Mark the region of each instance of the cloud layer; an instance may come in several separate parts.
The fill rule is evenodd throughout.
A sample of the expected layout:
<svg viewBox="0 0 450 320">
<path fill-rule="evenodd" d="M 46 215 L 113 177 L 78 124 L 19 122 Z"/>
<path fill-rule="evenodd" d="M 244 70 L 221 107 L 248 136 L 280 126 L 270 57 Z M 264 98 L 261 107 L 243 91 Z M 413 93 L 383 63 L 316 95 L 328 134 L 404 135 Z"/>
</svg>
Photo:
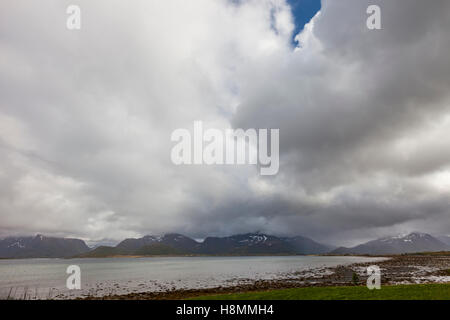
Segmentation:
<svg viewBox="0 0 450 320">
<path fill-rule="evenodd" d="M 0 7 L 0 235 L 37 232 L 90 239 L 112 239 L 173 231 L 200 237 L 258 230 L 278 234 L 302 234 L 339 245 L 387 234 L 417 230 L 434 233 L 449 233 L 450 147 L 448 136 L 450 132 L 450 38 L 450 2 L 438 0 L 427 3 L 419 0 L 375 1 L 382 9 L 382 30 L 371 31 L 366 28 L 368 0 L 323 1 L 321 11 L 297 38 L 300 47 L 292 48 L 294 22 L 289 5 L 284 0 L 246 1 L 208 0 L 188 1 L 76 1 L 82 12 L 82 29 L 69 32 L 65 26 L 67 2 L 48 0 L 33 4 L 7 0 Z M 194 120 L 202 120 L 207 126 L 217 128 L 280 128 L 280 173 L 275 177 L 262 177 L 254 166 L 175 166 L 170 162 L 171 132 L 178 128 L 192 128 Z"/>
</svg>

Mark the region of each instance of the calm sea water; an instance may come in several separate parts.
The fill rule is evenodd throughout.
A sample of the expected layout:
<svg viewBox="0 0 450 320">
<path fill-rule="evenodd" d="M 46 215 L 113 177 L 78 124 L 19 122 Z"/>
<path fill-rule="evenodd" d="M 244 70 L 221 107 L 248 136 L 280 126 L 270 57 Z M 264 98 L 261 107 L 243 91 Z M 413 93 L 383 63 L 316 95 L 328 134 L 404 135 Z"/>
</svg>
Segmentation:
<svg viewBox="0 0 450 320">
<path fill-rule="evenodd" d="M 280 279 L 299 271 L 323 272 L 326 268 L 360 262 L 377 262 L 381 258 L 351 257 L 279 256 L 274 257 L 176 257 L 130 258 L 81 259 L 37 259 L 15 260 L 0 260 L 0 298 L 11 296 L 21 299 L 26 291 L 28 298 L 70 298 L 88 295 L 102 296 L 102 295 L 189 288 L 206 288 L 211 287 L 233 285 L 259 279 Z M 69 265 L 78 265 L 81 269 L 82 290 L 67 290 L 66 285 L 67 276 L 66 270 Z"/>
</svg>

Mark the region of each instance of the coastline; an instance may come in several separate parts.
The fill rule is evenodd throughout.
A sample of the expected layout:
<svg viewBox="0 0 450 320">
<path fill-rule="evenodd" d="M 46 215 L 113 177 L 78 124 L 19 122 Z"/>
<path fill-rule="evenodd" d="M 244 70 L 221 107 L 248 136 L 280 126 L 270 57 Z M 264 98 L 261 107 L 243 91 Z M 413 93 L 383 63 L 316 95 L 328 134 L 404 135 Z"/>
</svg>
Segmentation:
<svg viewBox="0 0 450 320">
<path fill-rule="evenodd" d="M 368 266 L 375 263 L 356 263 L 350 265 L 315 269 L 295 272 L 281 279 L 271 280 L 257 280 L 250 283 L 230 286 L 222 286 L 204 289 L 190 289 L 172 290 L 161 292 L 150 292 L 123 294 L 124 295 L 91 296 L 79 298 L 85 300 L 170 300 L 187 299 L 202 296 L 221 294 L 250 292 L 267 291 L 281 289 L 316 287 L 354 286 L 352 278 L 355 272 L 359 279 L 357 285 L 365 285 L 367 278 L 365 271 Z M 382 276 L 382 285 L 442 283 L 450 283 L 450 255 L 423 254 L 383 256 L 387 259 L 376 263 L 381 268 Z"/>
<path fill-rule="evenodd" d="M 0 260 L 24 260 L 47 259 L 63 260 L 82 259 L 125 259 L 154 258 L 171 258 L 194 257 L 278 257 L 301 256 L 358 256 L 356 255 L 334 255 L 312 254 L 289 254 L 246 254 L 245 255 L 239 254 L 219 254 L 215 255 L 207 254 L 185 254 L 163 255 L 122 255 L 118 254 L 116 255 L 94 256 L 81 256 L 59 257 L 0 257 Z M 377 256 L 371 256 L 361 255 L 361 257 L 379 257 Z"/>
</svg>

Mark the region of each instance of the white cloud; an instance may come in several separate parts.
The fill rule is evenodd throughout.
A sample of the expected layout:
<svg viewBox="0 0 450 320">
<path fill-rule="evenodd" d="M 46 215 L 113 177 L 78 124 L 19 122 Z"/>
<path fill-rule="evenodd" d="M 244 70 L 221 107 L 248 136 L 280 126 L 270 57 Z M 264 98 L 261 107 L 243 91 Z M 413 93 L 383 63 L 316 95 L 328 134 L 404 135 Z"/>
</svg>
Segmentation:
<svg viewBox="0 0 450 320">
<path fill-rule="evenodd" d="M 450 76 L 448 28 L 449 4 L 445 1 L 380 1 L 383 17 L 383 30 L 370 34 L 365 27 L 367 1 L 323 1 L 323 9 L 297 38 L 302 47 L 294 51 L 291 42 L 294 26 L 289 6 L 283 0 L 247 1 L 208 0 L 190 1 L 77 1 L 82 11 L 82 27 L 78 32 L 65 29 L 66 3 L 54 0 L 26 3 L 8 0 L 0 4 L 0 178 L 0 235 L 37 232 L 99 239 L 178 231 L 194 236 L 263 230 L 270 232 L 304 234 L 327 240 L 383 234 L 405 227 L 419 229 L 422 222 L 427 231 L 443 232 L 449 228 L 444 194 L 436 193 L 423 176 L 435 174 L 448 167 L 447 143 L 436 139 L 447 135 L 448 126 L 441 123 L 435 131 L 429 127 L 448 113 Z M 176 167 L 170 161 L 170 134 L 174 129 L 191 127 L 195 119 L 220 128 L 235 127 L 280 128 L 282 159 L 277 178 L 262 178 L 255 167 Z M 424 223 L 432 216 L 435 222 Z"/>
</svg>

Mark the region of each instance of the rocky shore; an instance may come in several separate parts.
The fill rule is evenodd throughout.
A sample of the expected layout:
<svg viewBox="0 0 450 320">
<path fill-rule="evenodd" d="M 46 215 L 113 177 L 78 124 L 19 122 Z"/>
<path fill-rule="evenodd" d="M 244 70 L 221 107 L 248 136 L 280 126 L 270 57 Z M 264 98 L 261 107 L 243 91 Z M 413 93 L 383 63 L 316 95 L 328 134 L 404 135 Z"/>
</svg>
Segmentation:
<svg viewBox="0 0 450 320">
<path fill-rule="evenodd" d="M 286 274 L 285 278 L 274 280 L 269 280 L 249 281 L 246 283 L 230 286 L 223 286 L 205 289 L 194 289 L 172 290 L 161 292 L 132 293 L 124 295 L 111 295 L 99 297 L 91 296 L 83 298 L 90 300 L 96 299 L 119 300 L 167 300 L 184 299 L 192 297 L 213 294 L 246 292 L 303 287 L 322 286 L 346 286 L 355 285 L 355 280 L 357 285 L 365 285 L 367 279 L 366 268 L 374 263 L 359 263 L 348 266 L 339 266 L 332 268 L 322 268 Z M 382 285 L 406 284 L 421 283 L 450 283 L 450 253 L 443 253 L 441 254 L 419 255 L 407 255 L 391 256 L 387 259 L 376 263 L 381 269 L 381 279 Z"/>
</svg>

